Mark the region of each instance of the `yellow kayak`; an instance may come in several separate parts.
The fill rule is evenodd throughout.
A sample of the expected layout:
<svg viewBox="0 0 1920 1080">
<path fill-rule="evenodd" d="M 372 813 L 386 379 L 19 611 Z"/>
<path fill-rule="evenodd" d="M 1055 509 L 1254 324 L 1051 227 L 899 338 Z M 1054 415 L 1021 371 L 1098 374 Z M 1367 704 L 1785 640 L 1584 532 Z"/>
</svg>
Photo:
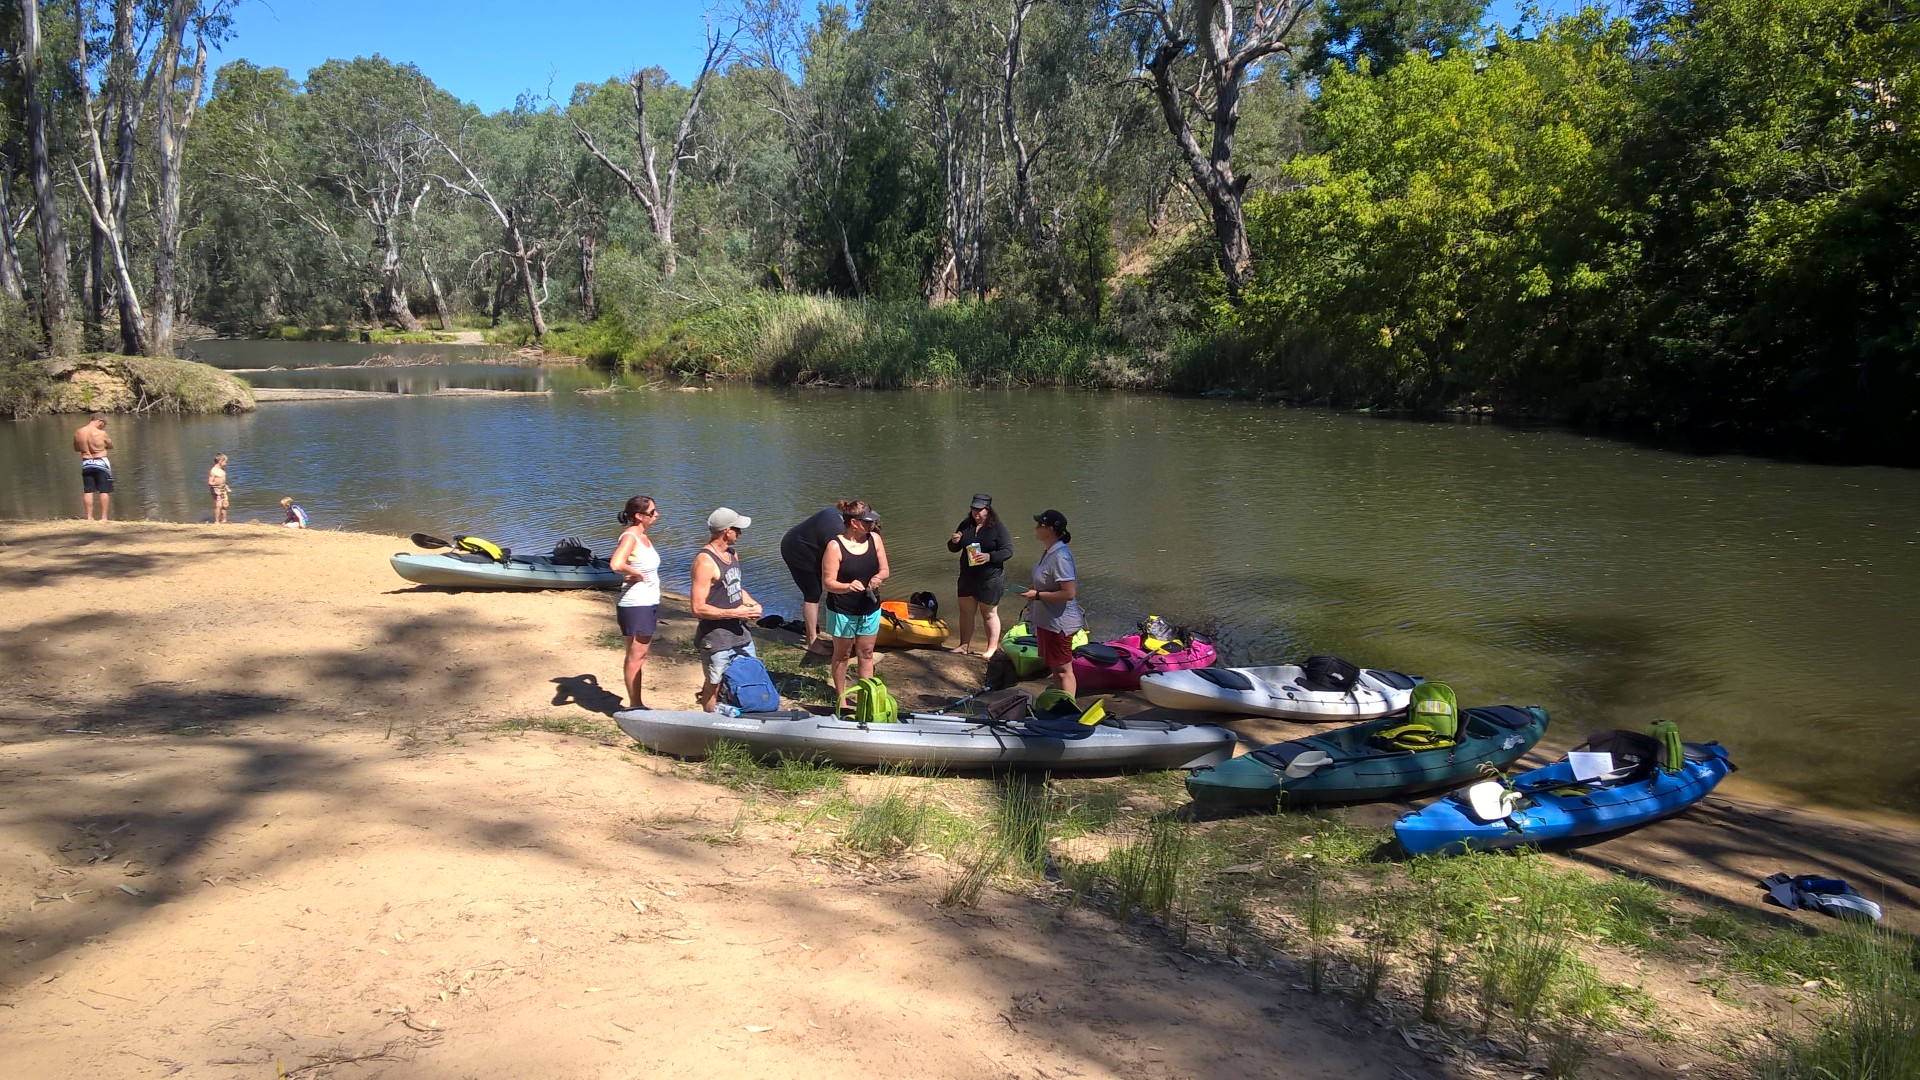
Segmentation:
<svg viewBox="0 0 1920 1080">
<path fill-rule="evenodd" d="M 948 635 L 948 625 L 941 619 L 914 618 L 910 614 L 908 601 L 890 600 L 882 602 L 881 621 L 876 640 L 877 646 L 894 648 L 937 647 L 944 643 Z"/>
</svg>

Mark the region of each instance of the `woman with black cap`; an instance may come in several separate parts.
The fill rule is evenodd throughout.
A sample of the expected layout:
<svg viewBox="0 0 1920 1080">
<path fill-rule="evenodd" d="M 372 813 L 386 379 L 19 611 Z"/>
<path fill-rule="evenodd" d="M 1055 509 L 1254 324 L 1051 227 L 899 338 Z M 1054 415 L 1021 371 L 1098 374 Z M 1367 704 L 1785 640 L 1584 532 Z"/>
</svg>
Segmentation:
<svg viewBox="0 0 1920 1080">
<path fill-rule="evenodd" d="M 971 643 L 977 610 L 983 616 L 989 644 L 982 657 L 990 660 L 996 653 L 1001 631 L 997 605 L 1005 592 L 1004 565 L 1013 555 L 1010 534 L 993 509 L 991 495 L 974 494 L 967 518 L 960 523 L 949 539 L 948 549 L 962 555 L 957 588 L 959 603 L 960 640 L 952 651 L 964 654 L 971 653 Z"/>
<path fill-rule="evenodd" d="M 1077 689 L 1072 667 L 1071 636 L 1084 626 L 1084 616 L 1077 602 L 1076 568 L 1068 544 L 1070 537 L 1065 516 L 1059 510 L 1049 509 L 1034 517 L 1036 538 L 1045 549 L 1032 571 L 1032 586 L 1021 594 L 1029 603 L 1027 622 L 1035 631 L 1040 657 L 1049 670 L 1049 681 L 1072 698 Z"/>
<path fill-rule="evenodd" d="M 820 572 L 827 610 L 824 631 L 832 639 L 831 674 L 836 702 L 844 693 L 849 660 L 858 657 L 857 678 L 871 678 L 874 668 L 874 645 L 882 616 L 878 588 L 891 574 L 884 543 L 879 531 L 880 515 L 863 503 L 860 509 L 847 515 L 844 530 L 827 545 Z"/>
</svg>

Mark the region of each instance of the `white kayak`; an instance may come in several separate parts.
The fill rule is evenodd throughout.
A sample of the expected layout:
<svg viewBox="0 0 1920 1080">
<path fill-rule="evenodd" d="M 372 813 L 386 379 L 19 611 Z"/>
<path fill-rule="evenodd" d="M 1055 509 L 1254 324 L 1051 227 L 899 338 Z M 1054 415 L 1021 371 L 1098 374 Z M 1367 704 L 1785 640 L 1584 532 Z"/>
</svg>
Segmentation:
<svg viewBox="0 0 1920 1080">
<path fill-rule="evenodd" d="M 859 766 L 894 764 L 957 769 L 1037 769 L 1055 772 L 1107 772 L 1201 767 L 1227 760 L 1237 737 L 1227 729 L 1210 725 L 1185 725 L 1163 721 L 1106 719 L 1071 738 L 1024 721 L 996 722 L 981 718 L 933 713 L 903 714 L 898 722 L 869 724 L 797 710 L 737 716 L 696 711 L 628 710 L 614 715 L 620 728 L 647 748 L 680 757 L 701 758 L 723 739 L 743 743 L 760 756 L 782 755 Z"/>
<path fill-rule="evenodd" d="M 404 579 L 426 586 L 473 589 L 514 589 L 518 590 L 615 588 L 621 584 L 623 576 L 609 569 L 607 558 L 594 559 L 589 565 L 557 564 L 548 556 L 511 556 L 500 562 L 485 555 L 467 552 L 448 552 L 429 554 L 401 552 L 391 556 L 390 565 Z"/>
<path fill-rule="evenodd" d="M 1350 721 L 1374 719 L 1407 709 L 1416 678 L 1394 671 L 1361 669 L 1359 681 L 1347 692 L 1311 680 L 1302 666 L 1282 666 L 1237 668 L 1203 668 L 1152 674 L 1141 678 L 1140 690 L 1152 704 L 1174 709 L 1284 718 L 1311 722 L 1341 720 Z"/>
</svg>

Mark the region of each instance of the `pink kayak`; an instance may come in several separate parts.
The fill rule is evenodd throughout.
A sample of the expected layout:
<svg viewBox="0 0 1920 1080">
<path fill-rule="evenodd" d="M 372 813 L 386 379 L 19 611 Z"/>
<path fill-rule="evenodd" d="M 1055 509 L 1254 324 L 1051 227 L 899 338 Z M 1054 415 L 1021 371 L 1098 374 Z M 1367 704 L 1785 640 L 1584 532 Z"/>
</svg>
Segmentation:
<svg viewBox="0 0 1920 1080">
<path fill-rule="evenodd" d="M 1138 633 L 1100 643 L 1081 646 L 1074 651 L 1073 670 L 1078 690 L 1129 690 L 1139 688 L 1141 676 L 1158 673 L 1208 667 L 1216 661 L 1216 650 L 1209 642 L 1196 636 L 1184 641 L 1165 642 L 1160 649 L 1150 649 L 1144 644 L 1142 635 Z"/>
</svg>

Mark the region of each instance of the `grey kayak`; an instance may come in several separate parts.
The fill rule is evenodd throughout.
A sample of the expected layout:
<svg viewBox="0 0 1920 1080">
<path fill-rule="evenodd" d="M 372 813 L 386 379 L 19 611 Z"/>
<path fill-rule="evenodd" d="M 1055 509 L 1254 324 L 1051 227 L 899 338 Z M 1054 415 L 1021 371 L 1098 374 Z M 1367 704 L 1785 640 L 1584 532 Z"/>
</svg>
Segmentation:
<svg viewBox="0 0 1920 1080">
<path fill-rule="evenodd" d="M 1394 671 L 1363 669 L 1357 684 L 1347 692 L 1312 683 L 1303 667 L 1283 665 L 1240 668 L 1204 668 L 1150 674 L 1141 679 L 1140 691 L 1152 704 L 1171 709 L 1228 713 L 1240 716 L 1267 716 L 1306 722 L 1374 719 L 1405 710 L 1418 679 Z"/>
<path fill-rule="evenodd" d="M 422 585 L 453 588 L 546 589 L 615 588 L 622 582 L 621 575 L 610 570 L 606 559 L 597 559 L 585 566 L 556 564 L 547 556 L 513 556 L 502 562 L 475 553 L 449 552 L 430 554 L 401 552 L 394 554 L 389 562 L 402 578 Z"/>
<path fill-rule="evenodd" d="M 851 765 L 903 764 L 960 770 L 1029 768 L 1061 772 L 1104 772 L 1202 767 L 1230 758 L 1236 736 L 1226 729 L 1209 725 L 1186 725 L 1154 720 L 1104 720 L 1083 737 L 1066 738 L 1029 729 L 1023 722 L 1000 723 L 936 713 L 907 714 L 897 723 L 861 725 L 853 721 L 796 710 L 734 717 L 697 711 L 629 710 L 614 715 L 620 728 L 647 748 L 681 757 L 702 758 L 721 740 L 744 743 L 760 756 L 784 755 Z"/>
</svg>

